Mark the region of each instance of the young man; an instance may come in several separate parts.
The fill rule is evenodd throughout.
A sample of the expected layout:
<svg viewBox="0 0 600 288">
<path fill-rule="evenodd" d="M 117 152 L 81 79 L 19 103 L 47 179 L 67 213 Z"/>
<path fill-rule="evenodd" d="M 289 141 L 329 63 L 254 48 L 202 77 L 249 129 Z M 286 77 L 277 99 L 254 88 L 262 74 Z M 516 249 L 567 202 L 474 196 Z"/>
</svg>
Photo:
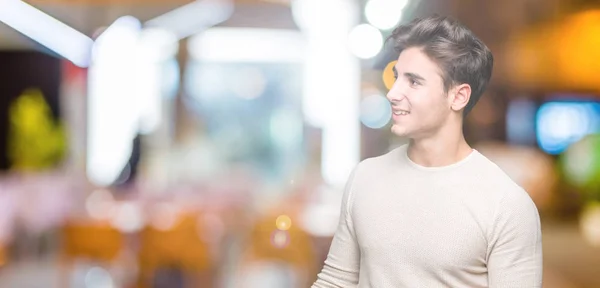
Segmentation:
<svg viewBox="0 0 600 288">
<path fill-rule="evenodd" d="M 391 38 L 400 54 L 395 69 L 396 81 L 387 96 L 393 108 L 393 134 L 409 138 L 409 143 L 384 155 L 362 161 L 353 171 L 345 188 L 339 224 L 324 267 L 312 288 L 351 287 L 399 288 L 404 287 L 494 287 L 519 288 L 542 287 L 542 255 L 541 232 L 538 210 L 527 193 L 510 179 L 501 169 L 466 143 L 462 131 L 463 118 L 473 107 L 484 91 L 491 76 L 493 60 L 490 50 L 469 30 L 451 18 L 435 16 L 414 21 L 396 28 Z"/>
</svg>

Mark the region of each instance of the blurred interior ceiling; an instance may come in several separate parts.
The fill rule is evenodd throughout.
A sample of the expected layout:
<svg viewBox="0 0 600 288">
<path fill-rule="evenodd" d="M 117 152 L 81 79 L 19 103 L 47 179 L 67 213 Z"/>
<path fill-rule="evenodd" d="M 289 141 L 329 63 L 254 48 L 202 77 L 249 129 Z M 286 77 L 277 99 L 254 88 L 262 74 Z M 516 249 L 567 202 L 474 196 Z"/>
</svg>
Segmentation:
<svg viewBox="0 0 600 288">
<path fill-rule="evenodd" d="M 568 16 L 590 8 L 598 7 L 600 0 L 515 0 L 493 1 L 467 0 L 421 0 L 408 17 L 412 18 L 435 13 L 455 17 L 472 29 L 493 51 L 495 59 L 495 67 L 492 85 L 511 85 L 515 87 L 536 89 L 548 83 L 577 83 L 579 70 L 575 71 L 565 78 L 563 74 L 548 74 L 557 66 L 543 59 L 566 57 L 581 47 L 564 48 L 542 57 L 532 57 L 549 48 L 566 45 L 570 43 L 561 38 L 561 34 L 556 34 L 552 37 L 546 37 L 539 31 L 572 31 L 577 25 L 569 27 L 559 23 L 579 23 Z M 109 25 L 118 18 L 125 15 L 131 15 L 144 22 L 191 2 L 190 0 L 92 0 L 27 0 L 25 1 L 87 35 L 92 36 L 97 29 Z M 291 14 L 290 0 L 232 0 L 235 4 L 234 12 L 230 19 L 218 26 L 243 27 L 255 27 L 285 29 L 297 29 Z M 0 23 L 0 49 L 29 49 L 36 48 L 38 44 L 5 25 Z M 569 32 L 572 40 L 586 47 L 585 35 L 577 35 Z M 392 51 L 386 51 L 380 56 L 382 65 L 387 64 Z M 589 76 L 584 82 L 588 86 L 600 86 Z M 596 18 L 600 16 L 591 16 L 583 23 L 600 23 Z M 568 88 L 568 85 L 556 85 L 552 88 Z M 368 0 L 346 0 L 357 1 L 363 6 Z M 586 63 L 586 57 L 578 57 L 581 63 Z M 588 29 L 588 33 L 596 33 L 597 29 Z M 576 66 L 562 66 L 567 70 Z M 542 79 L 543 81 L 529 81 L 528 79 Z M 587 53 L 595 52 L 587 49 Z"/>
<path fill-rule="evenodd" d="M 26 2 L 79 31 L 91 37 L 98 28 L 108 26 L 119 17 L 127 15 L 133 16 L 143 22 L 154 18 L 191 2 L 190 0 L 172 0 L 166 1 L 154 0 L 96 0 L 26 0 Z M 235 4 L 235 9 L 230 19 L 218 26 L 247 27 L 257 27 L 287 29 L 297 29 L 290 11 L 288 0 L 233 0 Z M 32 49 L 38 46 L 35 42 L 25 37 L 7 25 L 0 23 L 0 49 Z"/>
<path fill-rule="evenodd" d="M 546 17 L 555 14 L 560 0 L 516 0 L 494 1 L 464 0 L 422 0 L 411 17 L 435 13 L 455 16 L 474 30 L 487 43 L 493 47 L 495 43 L 502 43 L 508 34 Z M 90 36 L 99 28 L 108 25 L 121 16 L 128 15 L 134 16 L 142 21 L 148 20 L 191 2 L 190 0 L 119 0 L 24 0 L 32 5 L 83 33 Z M 233 0 L 235 4 L 235 12 L 229 20 L 221 26 L 236 26 L 296 29 L 289 6 L 290 0 Z M 30 48 L 35 44 L 4 24 L 0 24 L 0 48 L 12 48 L 19 49 Z M 364 5 L 368 0 L 347 0 L 357 1 Z"/>
</svg>

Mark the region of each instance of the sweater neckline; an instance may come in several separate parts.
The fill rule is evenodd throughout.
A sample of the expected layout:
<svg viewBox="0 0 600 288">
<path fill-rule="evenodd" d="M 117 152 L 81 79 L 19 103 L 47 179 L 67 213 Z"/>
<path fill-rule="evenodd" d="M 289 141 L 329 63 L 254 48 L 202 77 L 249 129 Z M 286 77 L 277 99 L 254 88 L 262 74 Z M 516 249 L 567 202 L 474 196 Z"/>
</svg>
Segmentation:
<svg viewBox="0 0 600 288">
<path fill-rule="evenodd" d="M 458 161 L 451 164 L 446 165 L 442 166 L 424 166 L 416 163 L 412 161 L 408 155 L 408 145 L 405 146 L 401 154 L 404 159 L 408 162 L 410 166 L 418 170 L 431 172 L 448 171 L 463 165 L 468 162 L 473 158 L 480 153 L 476 149 L 472 149 L 471 153 L 465 157 Z"/>
</svg>

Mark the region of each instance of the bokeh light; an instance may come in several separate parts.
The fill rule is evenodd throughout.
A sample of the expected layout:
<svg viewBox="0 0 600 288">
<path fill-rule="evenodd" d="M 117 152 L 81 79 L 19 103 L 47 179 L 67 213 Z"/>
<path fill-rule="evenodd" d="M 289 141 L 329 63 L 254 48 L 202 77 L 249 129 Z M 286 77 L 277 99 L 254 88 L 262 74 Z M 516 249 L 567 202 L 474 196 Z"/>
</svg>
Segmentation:
<svg viewBox="0 0 600 288">
<path fill-rule="evenodd" d="M 383 37 L 380 31 L 376 28 L 368 24 L 361 24 L 356 26 L 355 26 L 349 34 L 348 43 L 350 51 L 357 57 L 364 59 L 372 58 L 378 54 L 381 50 L 383 45 Z"/>
<path fill-rule="evenodd" d="M 367 127 L 374 129 L 378 129 L 383 127 L 388 124 L 391 118 L 392 112 L 390 104 L 386 97 L 382 95 L 377 94 L 365 97 L 361 102 L 360 107 L 360 119 L 363 124 Z"/>
<path fill-rule="evenodd" d="M 290 241 L 290 236 L 288 232 L 288 231 L 275 230 L 271 235 L 271 244 L 276 248 L 281 249 L 285 248 L 289 245 Z"/>
<path fill-rule="evenodd" d="M 580 220 L 580 228 L 583 236 L 587 243 L 595 247 L 600 247 L 600 202 L 593 202 L 586 204 L 582 212 Z"/>
<path fill-rule="evenodd" d="M 289 230 L 292 224 L 292 221 L 290 217 L 286 215 L 281 215 L 277 217 L 276 221 L 276 225 L 277 229 L 282 230 L 280 231 L 285 231 Z"/>
<path fill-rule="evenodd" d="M 395 27 L 400 21 L 402 17 L 403 10 L 408 3 L 408 0 L 370 0 L 365 7 L 365 15 L 369 23 L 378 28 L 383 30 L 387 30 Z"/>
<path fill-rule="evenodd" d="M 93 267 L 86 273 L 85 280 L 85 288 L 111 288 L 115 287 L 112 277 L 108 271 L 100 267 Z"/>
<path fill-rule="evenodd" d="M 111 220 L 111 224 L 118 229 L 124 233 L 133 233 L 141 230 L 144 225 L 144 217 L 143 219 L 141 208 L 139 203 L 131 201 L 119 203 L 113 216 Z"/>
<path fill-rule="evenodd" d="M 105 220 L 109 219 L 114 212 L 115 208 L 114 200 L 112 194 L 108 190 L 102 189 L 98 189 L 91 193 L 87 198 L 85 204 L 86 210 L 89 216 L 97 220 Z"/>
<path fill-rule="evenodd" d="M 178 219 L 179 215 L 177 206 L 171 203 L 159 203 L 155 205 L 153 210 L 151 214 L 152 217 L 151 224 L 155 229 L 162 231 L 167 231 L 172 229 L 175 225 Z"/>
<path fill-rule="evenodd" d="M 338 0 L 330 0 L 326 1 L 318 0 L 294 0 L 290 2 L 293 19 L 297 26 L 302 30 L 309 33 L 314 33 L 327 32 L 344 29 L 357 21 L 356 7 L 352 1 Z"/>
<path fill-rule="evenodd" d="M 600 134 L 595 134 L 587 136 L 570 146 L 561 156 L 561 162 L 566 180 L 579 188 L 585 189 L 586 191 L 595 192 L 600 190 Z"/>
<path fill-rule="evenodd" d="M 560 101 L 544 103 L 539 109 L 537 115 L 537 128 L 536 132 L 540 148 L 550 154 L 558 154 L 562 152 L 571 144 L 577 141 L 587 135 L 595 132 L 599 132 L 600 114 L 600 104 L 593 102 L 574 102 Z"/>
</svg>

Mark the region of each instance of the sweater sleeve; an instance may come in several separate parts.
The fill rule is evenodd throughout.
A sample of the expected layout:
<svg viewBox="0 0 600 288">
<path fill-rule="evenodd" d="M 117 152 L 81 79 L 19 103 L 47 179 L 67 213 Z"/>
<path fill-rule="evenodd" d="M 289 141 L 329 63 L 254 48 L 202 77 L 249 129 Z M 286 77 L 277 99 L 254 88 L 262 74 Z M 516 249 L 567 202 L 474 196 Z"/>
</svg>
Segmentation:
<svg viewBox="0 0 600 288">
<path fill-rule="evenodd" d="M 523 189 L 506 194 L 500 202 L 497 211 L 488 248 L 488 279 L 490 288 L 516 287 L 529 288 L 542 288 L 542 241 L 540 221 L 537 208 L 529 196 Z"/>
<path fill-rule="evenodd" d="M 338 226 L 333 239 L 328 255 L 321 273 L 319 273 L 316 281 L 311 288 L 334 288 L 341 287 L 345 288 L 357 286 L 359 277 L 360 253 L 353 226 L 351 212 L 353 187 L 352 187 L 357 168 L 355 168 L 348 179 L 344 192 L 342 200 L 341 211 Z"/>
</svg>

